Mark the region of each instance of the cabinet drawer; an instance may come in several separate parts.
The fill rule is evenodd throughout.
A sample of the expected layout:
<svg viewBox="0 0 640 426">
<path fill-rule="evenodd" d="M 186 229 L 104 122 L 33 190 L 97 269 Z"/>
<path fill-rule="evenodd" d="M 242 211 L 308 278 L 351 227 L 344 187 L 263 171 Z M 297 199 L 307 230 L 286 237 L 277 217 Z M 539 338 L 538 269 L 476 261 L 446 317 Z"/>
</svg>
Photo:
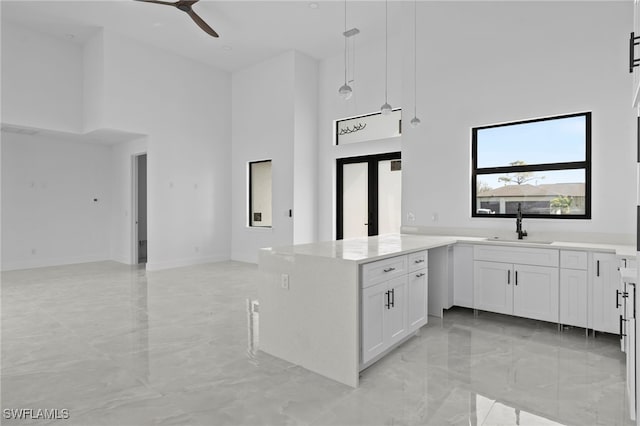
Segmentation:
<svg viewBox="0 0 640 426">
<path fill-rule="evenodd" d="M 428 264 L 428 251 L 422 251 L 420 252 L 412 253 L 407 255 L 408 269 L 409 272 L 413 272 L 423 268 L 427 268 Z"/>
<path fill-rule="evenodd" d="M 560 264 L 561 268 L 569 269 L 573 269 L 586 270 L 588 265 L 587 252 L 566 250 L 560 250 Z"/>
<path fill-rule="evenodd" d="M 362 288 L 364 288 L 407 273 L 407 256 L 404 255 L 365 264 L 362 267 Z"/>
<path fill-rule="evenodd" d="M 555 249 L 547 249 L 529 248 L 509 246 L 503 245 L 499 246 L 483 245 L 479 244 L 474 246 L 474 260 L 488 261 L 508 263 L 514 263 L 528 265 L 546 266 L 557 267 L 559 264 L 559 250 Z"/>
</svg>

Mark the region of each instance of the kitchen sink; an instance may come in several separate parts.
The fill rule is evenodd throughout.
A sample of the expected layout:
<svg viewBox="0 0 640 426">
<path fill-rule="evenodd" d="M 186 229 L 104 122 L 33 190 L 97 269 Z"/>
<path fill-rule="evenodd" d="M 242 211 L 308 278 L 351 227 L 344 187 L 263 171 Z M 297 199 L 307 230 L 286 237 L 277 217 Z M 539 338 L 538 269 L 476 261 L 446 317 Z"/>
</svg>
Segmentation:
<svg viewBox="0 0 640 426">
<path fill-rule="evenodd" d="M 544 241 L 524 239 L 521 240 L 517 239 L 509 239 L 497 237 L 491 237 L 486 239 L 488 240 L 486 241 L 491 241 L 507 243 L 518 243 L 535 244 L 548 245 L 553 243 L 553 241 Z"/>
</svg>

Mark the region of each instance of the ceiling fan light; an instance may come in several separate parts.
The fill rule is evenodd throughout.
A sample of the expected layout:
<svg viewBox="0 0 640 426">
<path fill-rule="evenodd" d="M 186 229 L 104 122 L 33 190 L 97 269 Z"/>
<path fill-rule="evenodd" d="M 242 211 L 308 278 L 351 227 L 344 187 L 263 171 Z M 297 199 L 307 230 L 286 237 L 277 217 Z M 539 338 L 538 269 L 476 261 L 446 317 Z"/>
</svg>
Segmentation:
<svg viewBox="0 0 640 426">
<path fill-rule="evenodd" d="M 381 106 L 381 108 L 380 110 L 382 115 L 388 115 L 392 112 L 392 108 L 390 104 L 386 102 Z"/>
<path fill-rule="evenodd" d="M 414 128 L 418 127 L 421 123 L 421 120 L 416 116 L 415 116 L 411 119 L 410 124 L 412 128 Z"/>
<path fill-rule="evenodd" d="M 347 84 L 344 84 L 339 88 L 338 93 L 344 100 L 347 100 L 351 98 L 353 94 L 352 88 Z"/>
</svg>

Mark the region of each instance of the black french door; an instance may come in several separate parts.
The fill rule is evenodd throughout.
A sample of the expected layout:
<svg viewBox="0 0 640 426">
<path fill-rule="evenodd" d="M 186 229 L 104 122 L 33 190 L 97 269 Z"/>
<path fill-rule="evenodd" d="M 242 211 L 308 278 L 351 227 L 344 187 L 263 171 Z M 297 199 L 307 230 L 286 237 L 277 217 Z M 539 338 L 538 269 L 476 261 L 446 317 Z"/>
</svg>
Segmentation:
<svg viewBox="0 0 640 426">
<path fill-rule="evenodd" d="M 381 154 L 337 159 L 337 192 L 336 239 L 378 235 L 381 230 L 387 232 L 399 232 L 400 212 L 401 152 L 394 152 Z"/>
</svg>

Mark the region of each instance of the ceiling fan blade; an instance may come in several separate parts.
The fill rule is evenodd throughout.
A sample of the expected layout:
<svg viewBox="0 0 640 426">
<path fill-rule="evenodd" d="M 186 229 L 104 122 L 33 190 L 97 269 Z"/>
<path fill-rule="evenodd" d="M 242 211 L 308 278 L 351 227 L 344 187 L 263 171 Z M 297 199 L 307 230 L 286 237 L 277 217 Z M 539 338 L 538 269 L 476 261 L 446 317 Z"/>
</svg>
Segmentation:
<svg viewBox="0 0 640 426">
<path fill-rule="evenodd" d="M 220 36 L 204 21 L 204 20 L 191 9 L 185 12 L 187 13 L 200 28 L 210 35 L 217 38 Z"/>
<path fill-rule="evenodd" d="M 156 0 L 135 0 L 135 1 L 152 3 L 165 5 L 176 6 L 176 3 L 172 2 L 168 2 Z"/>
</svg>

